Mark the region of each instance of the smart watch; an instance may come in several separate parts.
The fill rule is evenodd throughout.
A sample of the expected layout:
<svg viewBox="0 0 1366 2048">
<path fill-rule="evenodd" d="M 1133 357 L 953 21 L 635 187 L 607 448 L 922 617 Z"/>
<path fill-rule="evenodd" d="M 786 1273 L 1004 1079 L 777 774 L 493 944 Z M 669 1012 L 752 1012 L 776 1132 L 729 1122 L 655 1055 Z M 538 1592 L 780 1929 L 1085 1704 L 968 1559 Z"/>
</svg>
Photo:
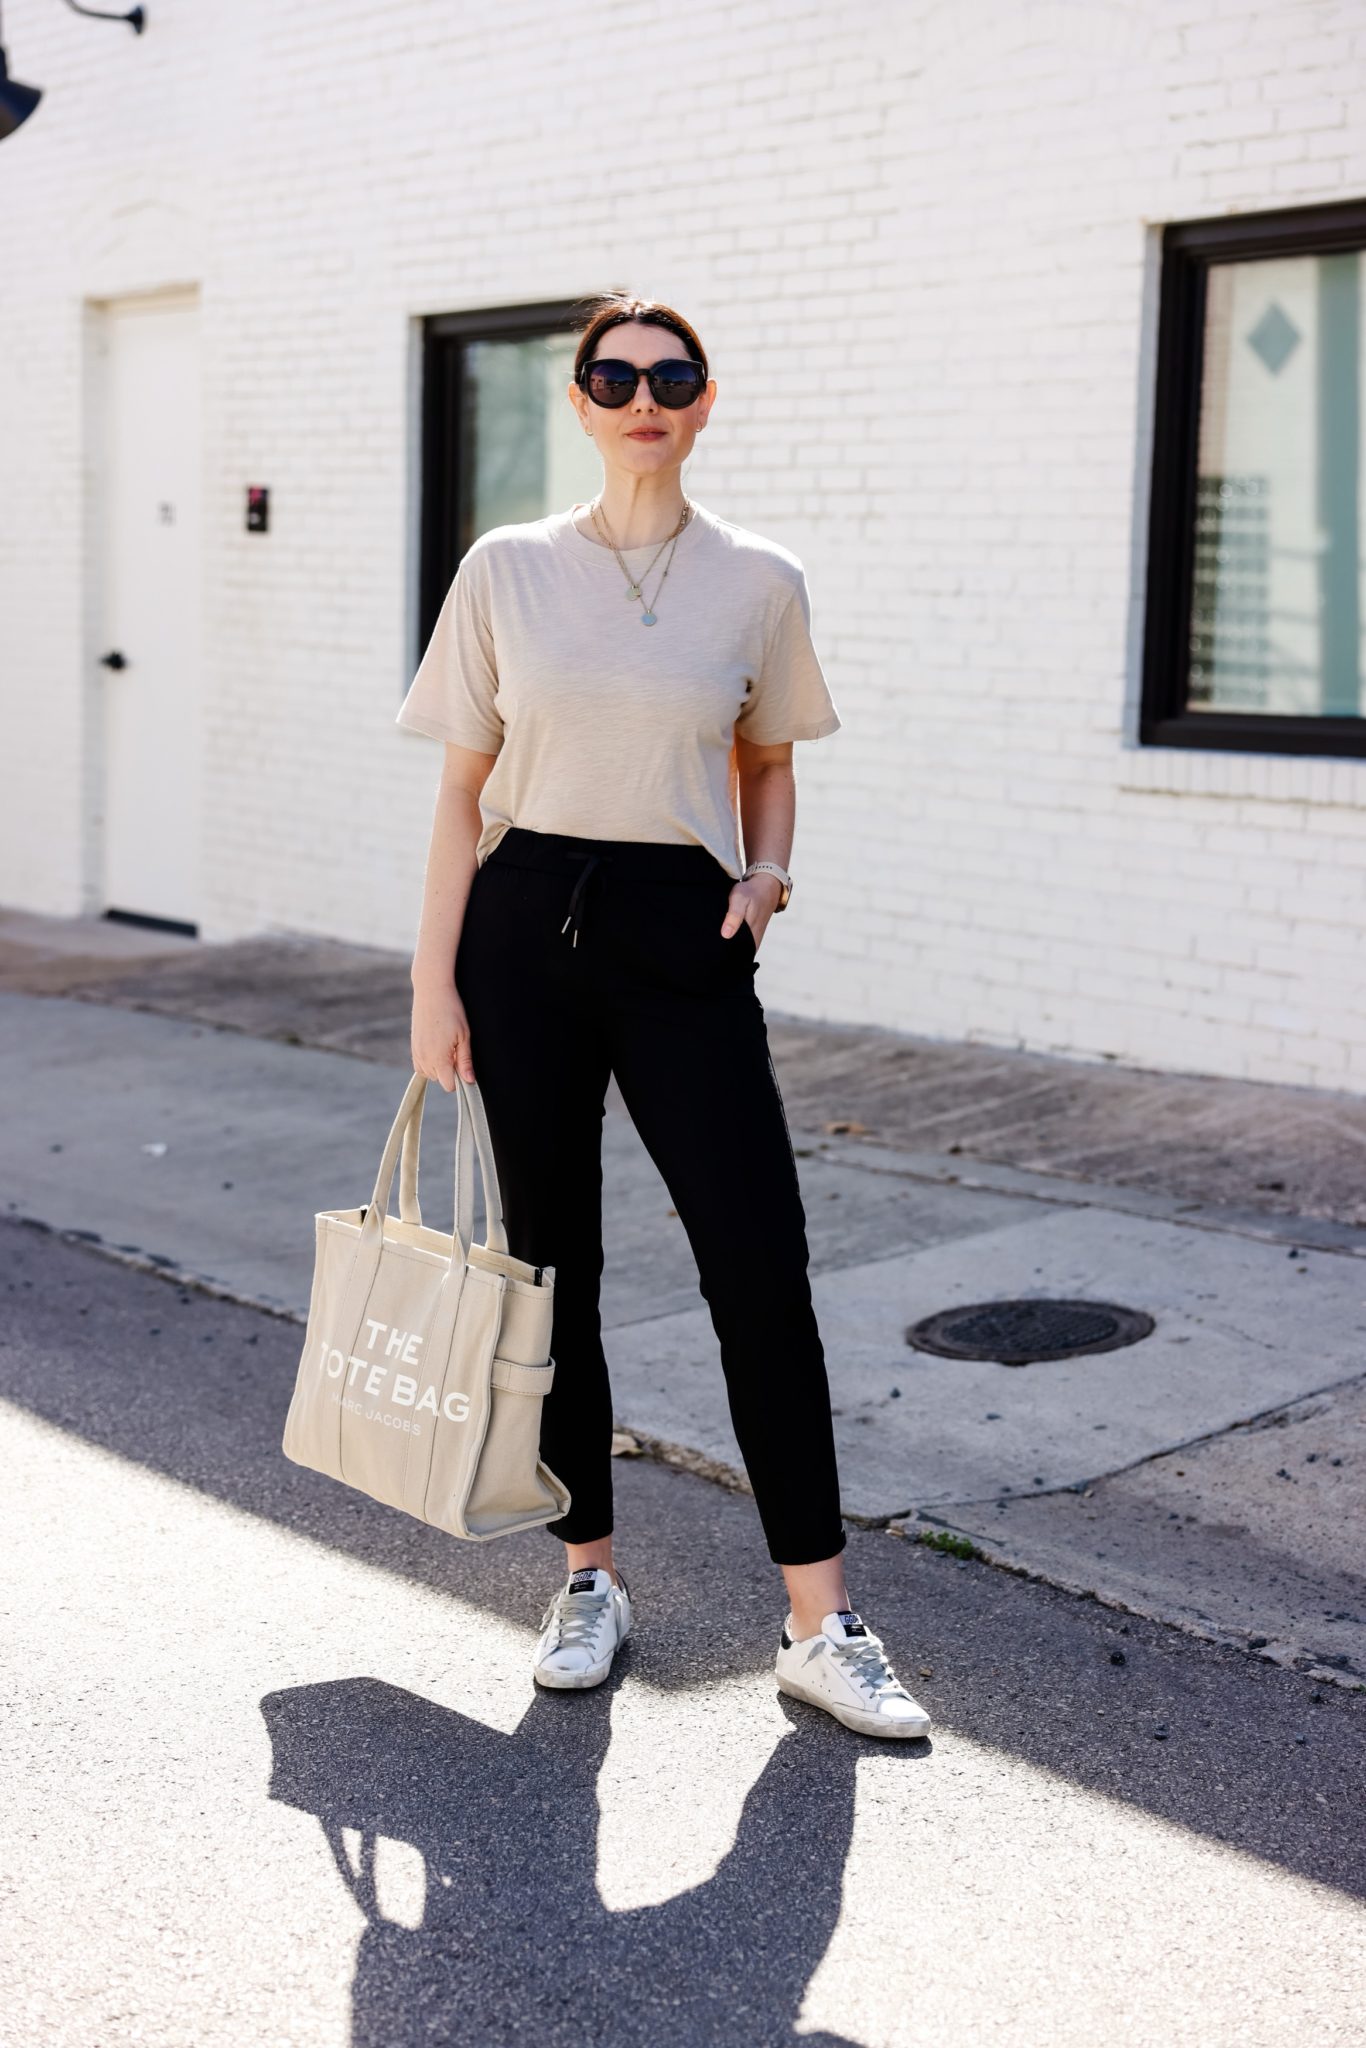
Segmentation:
<svg viewBox="0 0 1366 2048">
<path fill-rule="evenodd" d="M 750 875 L 761 871 L 770 872 L 778 876 L 782 885 L 782 893 L 775 909 L 777 913 L 787 909 L 792 891 L 793 883 L 790 873 L 773 861 L 759 860 L 750 863 L 745 869 L 742 879 L 748 879 Z"/>
</svg>

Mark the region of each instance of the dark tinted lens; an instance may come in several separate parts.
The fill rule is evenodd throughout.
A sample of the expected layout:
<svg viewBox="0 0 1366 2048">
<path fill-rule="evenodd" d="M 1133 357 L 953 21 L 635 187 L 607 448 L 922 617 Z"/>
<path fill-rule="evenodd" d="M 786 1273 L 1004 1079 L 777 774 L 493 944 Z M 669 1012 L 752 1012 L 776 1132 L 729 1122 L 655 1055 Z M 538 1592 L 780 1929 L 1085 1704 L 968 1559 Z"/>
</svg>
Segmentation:
<svg viewBox="0 0 1366 2048">
<path fill-rule="evenodd" d="M 670 409 L 681 408 L 693 402 L 703 387 L 703 375 L 700 365 L 688 359 L 674 359 L 657 365 L 651 377 L 651 387 L 658 403 Z"/>
<path fill-rule="evenodd" d="M 619 407 L 629 402 L 634 394 L 640 373 L 635 367 L 624 361 L 603 359 L 593 361 L 588 367 L 586 388 L 591 398 L 598 404 L 609 407 Z"/>
</svg>

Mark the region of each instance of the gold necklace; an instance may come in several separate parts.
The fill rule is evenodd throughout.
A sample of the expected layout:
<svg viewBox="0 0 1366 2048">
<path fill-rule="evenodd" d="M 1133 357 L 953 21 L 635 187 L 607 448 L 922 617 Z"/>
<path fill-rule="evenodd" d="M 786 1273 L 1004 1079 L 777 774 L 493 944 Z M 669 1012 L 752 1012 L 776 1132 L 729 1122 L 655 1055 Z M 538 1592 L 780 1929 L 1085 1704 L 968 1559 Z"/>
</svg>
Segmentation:
<svg viewBox="0 0 1366 2048">
<path fill-rule="evenodd" d="M 641 624 L 651 626 L 657 622 L 656 604 L 670 569 L 673 551 L 684 528 L 692 516 L 693 508 L 690 501 L 685 500 L 678 522 L 671 535 L 666 537 L 639 578 L 633 578 L 607 526 L 604 513 L 601 520 L 601 529 L 626 578 L 627 585 L 626 596 L 628 600 L 639 600 L 644 603 L 642 588 L 644 581 L 666 547 L 671 551 L 655 593 L 655 601 L 646 604 L 641 616 Z M 599 525 L 600 502 L 595 500 L 589 508 L 595 525 Z"/>
</svg>

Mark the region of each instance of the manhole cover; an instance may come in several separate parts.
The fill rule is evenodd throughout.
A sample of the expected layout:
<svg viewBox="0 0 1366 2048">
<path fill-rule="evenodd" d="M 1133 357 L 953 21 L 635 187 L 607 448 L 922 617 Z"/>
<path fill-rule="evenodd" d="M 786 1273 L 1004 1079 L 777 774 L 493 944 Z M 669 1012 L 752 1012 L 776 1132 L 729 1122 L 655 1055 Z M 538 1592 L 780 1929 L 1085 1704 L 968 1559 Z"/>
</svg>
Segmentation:
<svg viewBox="0 0 1366 2048">
<path fill-rule="evenodd" d="M 907 1342 L 918 1349 L 951 1358 L 994 1361 L 1011 1367 L 1122 1348 L 1149 1335 L 1155 1326 L 1153 1318 L 1145 1313 L 1109 1303 L 1061 1299 L 1017 1299 L 970 1304 L 929 1315 L 906 1331 Z"/>
</svg>

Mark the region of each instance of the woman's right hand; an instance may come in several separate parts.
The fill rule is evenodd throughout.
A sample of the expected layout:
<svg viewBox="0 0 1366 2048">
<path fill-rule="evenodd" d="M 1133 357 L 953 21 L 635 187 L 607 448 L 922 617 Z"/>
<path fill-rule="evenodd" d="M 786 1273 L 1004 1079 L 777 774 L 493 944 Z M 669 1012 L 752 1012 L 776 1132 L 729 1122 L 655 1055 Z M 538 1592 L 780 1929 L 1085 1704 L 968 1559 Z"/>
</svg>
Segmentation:
<svg viewBox="0 0 1366 2048">
<path fill-rule="evenodd" d="M 469 1028 L 464 1006 L 453 981 L 415 985 L 412 1011 L 411 1052 L 414 1070 L 439 1083 L 447 1093 L 455 1091 L 456 1071 L 467 1084 L 475 1081 Z"/>
</svg>

